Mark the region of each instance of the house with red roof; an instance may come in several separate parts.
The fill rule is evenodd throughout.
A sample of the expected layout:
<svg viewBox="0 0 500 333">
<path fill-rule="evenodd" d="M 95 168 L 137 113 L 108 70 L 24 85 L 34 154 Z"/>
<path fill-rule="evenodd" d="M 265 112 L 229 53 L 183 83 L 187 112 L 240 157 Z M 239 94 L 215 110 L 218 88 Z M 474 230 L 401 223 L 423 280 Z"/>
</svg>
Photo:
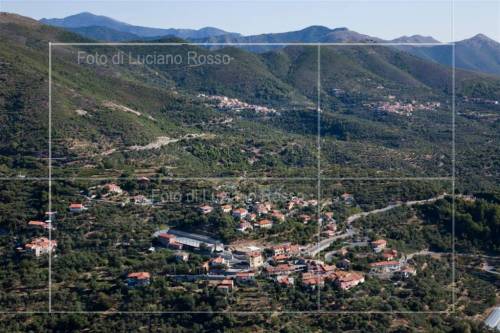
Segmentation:
<svg viewBox="0 0 500 333">
<path fill-rule="evenodd" d="M 398 254 L 397 250 L 393 249 L 385 249 L 382 254 L 383 258 L 386 260 L 392 260 L 396 258 L 397 258 Z"/>
<path fill-rule="evenodd" d="M 255 224 L 256 227 L 263 229 L 268 229 L 272 228 L 273 224 L 273 222 L 267 219 L 262 219 L 264 220 L 261 220 L 256 223 Z"/>
<path fill-rule="evenodd" d="M 239 231 L 244 232 L 248 230 L 253 230 L 253 227 L 251 223 L 245 221 L 240 223 L 238 228 L 236 229 Z"/>
<path fill-rule="evenodd" d="M 361 273 L 353 272 L 337 271 L 335 274 L 336 279 L 335 280 L 335 284 L 340 288 L 344 290 L 348 290 L 364 282 L 365 280 L 364 276 Z"/>
<path fill-rule="evenodd" d="M 108 193 L 118 194 L 122 194 L 123 192 L 123 191 L 119 185 L 113 183 L 109 183 L 104 186 L 104 189 L 108 191 Z"/>
<path fill-rule="evenodd" d="M 265 204 L 259 203 L 255 205 L 255 212 L 259 215 L 263 215 L 268 213 L 268 209 Z"/>
<path fill-rule="evenodd" d="M 401 263 L 398 261 L 391 260 L 393 261 L 387 261 L 375 262 L 370 264 L 370 272 L 373 273 L 389 273 L 397 271 L 401 269 Z"/>
<path fill-rule="evenodd" d="M 55 251 L 55 249 L 57 246 L 57 241 L 55 240 L 49 240 L 48 238 L 44 237 L 39 237 L 41 238 L 37 238 L 33 239 L 30 243 L 25 244 L 25 249 L 32 252 L 33 253 L 38 257 L 44 254 L 48 254 Z"/>
<path fill-rule="evenodd" d="M 412 266 L 405 266 L 398 272 L 397 273 L 401 278 L 406 279 L 417 274 L 416 268 Z"/>
<path fill-rule="evenodd" d="M 244 208 L 236 208 L 238 209 L 234 209 L 232 213 L 233 217 L 241 219 L 247 216 L 248 212 L 248 210 Z"/>
<path fill-rule="evenodd" d="M 230 213 L 232 209 L 232 206 L 227 204 L 228 205 L 222 205 L 221 208 L 222 212 L 225 213 Z"/>
<path fill-rule="evenodd" d="M 69 211 L 73 213 L 79 213 L 85 210 L 86 209 L 84 205 L 80 203 L 71 203 L 69 206 Z"/>
<path fill-rule="evenodd" d="M 383 239 L 377 239 L 379 240 L 372 241 L 371 244 L 372 248 L 374 251 L 374 252 L 378 253 L 385 249 L 387 245 L 387 241 Z"/>
<path fill-rule="evenodd" d="M 291 256 L 300 254 L 300 247 L 301 246 L 297 245 L 288 244 L 275 245 L 271 247 L 274 256 L 275 255 L 286 254 Z"/>
<path fill-rule="evenodd" d="M 130 287 L 146 286 L 150 284 L 150 277 L 151 277 L 149 272 L 134 272 L 127 275 L 127 285 Z"/>
<path fill-rule="evenodd" d="M 183 246 L 181 243 L 177 242 L 176 237 L 175 235 L 166 233 L 159 233 L 158 238 L 159 242 L 164 246 L 174 249 L 178 250 L 182 250 Z"/>
<path fill-rule="evenodd" d="M 47 229 L 52 229 L 52 227 L 51 223 L 47 222 L 39 221 L 29 221 L 28 224 L 30 226 L 38 228 Z"/>
<path fill-rule="evenodd" d="M 311 273 L 303 273 L 302 276 L 302 284 L 307 287 L 308 287 L 313 290 L 319 287 L 320 288 L 324 286 L 325 282 L 323 277 L 317 274 Z"/>
</svg>

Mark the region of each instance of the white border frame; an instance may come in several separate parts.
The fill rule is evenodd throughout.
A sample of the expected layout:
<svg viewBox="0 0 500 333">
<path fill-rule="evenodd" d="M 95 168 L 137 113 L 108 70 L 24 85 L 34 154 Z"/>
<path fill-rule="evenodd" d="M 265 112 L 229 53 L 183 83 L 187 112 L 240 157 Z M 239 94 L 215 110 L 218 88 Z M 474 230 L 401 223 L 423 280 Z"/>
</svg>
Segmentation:
<svg viewBox="0 0 500 333">
<path fill-rule="evenodd" d="M 318 310 L 314 311 L 56 311 L 52 310 L 52 254 L 49 252 L 49 290 L 48 311 L 42 312 L 0 312 L 1 313 L 28 314 L 147 314 L 152 315 L 175 314 L 239 314 L 243 315 L 262 314 L 367 314 L 445 314 L 456 313 L 456 302 L 455 231 L 455 147 L 455 74 L 455 42 L 443 43 L 350 43 L 194 43 L 188 42 L 166 43 L 132 43 L 120 42 L 106 43 L 100 42 L 73 43 L 49 42 L 49 158 L 48 167 L 49 197 L 49 212 L 52 208 L 52 181 L 63 180 L 104 180 L 115 179 L 111 177 L 104 177 L 100 178 L 82 177 L 52 178 L 52 46 L 178 46 L 182 45 L 195 46 L 302 46 L 317 47 L 317 148 L 318 158 L 317 163 L 318 173 L 317 177 L 161 177 L 162 179 L 182 181 L 197 180 L 259 180 L 263 181 L 282 180 L 304 180 L 317 181 L 317 200 L 321 199 L 321 180 L 380 181 L 434 181 L 438 180 L 451 181 L 452 187 L 452 268 L 452 311 L 333 311 L 321 311 L 321 303 L 320 288 L 318 288 L 317 303 Z M 452 46 L 452 177 L 321 177 L 321 170 L 321 46 L 438 46 Z M 27 179 L 46 179 L 43 177 L 32 177 Z M 319 242 L 320 226 L 319 223 L 317 236 Z M 49 229 L 49 241 L 53 238 Z M 318 204 L 318 218 L 320 215 L 320 209 Z"/>
</svg>

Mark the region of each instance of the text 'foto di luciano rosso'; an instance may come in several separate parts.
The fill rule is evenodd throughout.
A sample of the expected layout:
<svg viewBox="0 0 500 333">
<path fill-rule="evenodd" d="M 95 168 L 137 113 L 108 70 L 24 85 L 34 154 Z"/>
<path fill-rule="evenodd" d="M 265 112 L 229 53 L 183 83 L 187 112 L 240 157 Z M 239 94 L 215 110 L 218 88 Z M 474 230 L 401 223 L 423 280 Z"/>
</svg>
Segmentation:
<svg viewBox="0 0 500 333">
<path fill-rule="evenodd" d="M 206 54 L 195 51 L 190 51 L 174 53 L 161 53 L 155 52 L 138 54 L 140 53 L 126 52 L 119 51 L 113 54 L 107 53 L 101 53 L 97 52 L 93 53 L 89 53 L 82 51 L 78 51 L 77 56 L 78 64 L 97 65 L 186 65 L 190 66 L 207 65 L 226 65 L 230 64 L 233 58 L 227 54 L 218 53 Z"/>
</svg>

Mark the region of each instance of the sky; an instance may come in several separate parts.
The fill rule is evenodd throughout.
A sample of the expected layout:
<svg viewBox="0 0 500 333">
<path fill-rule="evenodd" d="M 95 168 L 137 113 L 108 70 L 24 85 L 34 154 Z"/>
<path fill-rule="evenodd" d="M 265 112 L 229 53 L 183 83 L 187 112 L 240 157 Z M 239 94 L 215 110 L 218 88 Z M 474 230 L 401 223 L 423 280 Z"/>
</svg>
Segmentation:
<svg viewBox="0 0 500 333">
<path fill-rule="evenodd" d="M 480 32 L 500 42 L 500 0 L 488 0 L 478 1 L 456 0 L 452 11 L 452 0 L 391 0 L 387 1 L 361 0 L 339 1 L 297 0 L 207 1 L 121 1 L 117 0 L 99 1 L 92 0 L 82 1 L 63 0 L 55 1 L 34 1 L 0 0 L 0 10 L 34 18 L 60 18 L 85 11 L 106 16 L 135 25 L 164 28 L 198 28 L 210 26 L 246 35 L 297 30 L 313 25 L 323 25 L 331 28 L 345 27 L 358 32 L 385 39 L 392 39 L 400 36 L 418 34 L 433 37 L 444 42 L 469 38 Z"/>
</svg>

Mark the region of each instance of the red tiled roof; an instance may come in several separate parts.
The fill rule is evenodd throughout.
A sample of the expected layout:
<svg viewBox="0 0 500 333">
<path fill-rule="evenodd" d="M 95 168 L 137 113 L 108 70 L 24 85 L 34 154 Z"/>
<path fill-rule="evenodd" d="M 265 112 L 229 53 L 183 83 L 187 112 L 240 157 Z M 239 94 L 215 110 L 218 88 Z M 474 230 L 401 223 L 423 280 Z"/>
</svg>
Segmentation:
<svg viewBox="0 0 500 333">
<path fill-rule="evenodd" d="M 392 250 L 387 250 L 382 253 L 383 257 L 388 259 L 392 258 L 397 257 L 398 253 L 397 250 L 391 249 Z"/>
<path fill-rule="evenodd" d="M 69 207 L 70 208 L 82 208 L 84 207 L 83 204 L 79 203 L 71 203 Z"/>
<path fill-rule="evenodd" d="M 320 276 L 314 276 L 312 277 L 308 277 L 302 280 L 304 285 L 318 285 L 323 283 L 324 281 L 322 277 Z"/>
<path fill-rule="evenodd" d="M 370 266 L 371 267 L 378 267 L 389 266 L 398 265 L 401 263 L 398 261 L 382 261 L 380 262 L 371 263 Z"/>
<path fill-rule="evenodd" d="M 48 224 L 42 221 L 36 221 L 32 220 L 34 221 L 30 221 L 29 220 L 28 225 L 45 226 L 46 224 Z"/>
<path fill-rule="evenodd" d="M 128 278 L 140 280 L 146 279 L 150 279 L 150 273 L 148 272 L 135 272 L 128 274 Z"/>
<path fill-rule="evenodd" d="M 45 237 L 40 237 L 42 238 L 36 238 L 31 241 L 31 242 L 26 244 L 25 247 L 29 249 L 38 248 L 42 248 L 47 249 L 51 247 L 57 246 L 57 241 L 55 240 L 49 240 L 49 239 Z"/>
</svg>

